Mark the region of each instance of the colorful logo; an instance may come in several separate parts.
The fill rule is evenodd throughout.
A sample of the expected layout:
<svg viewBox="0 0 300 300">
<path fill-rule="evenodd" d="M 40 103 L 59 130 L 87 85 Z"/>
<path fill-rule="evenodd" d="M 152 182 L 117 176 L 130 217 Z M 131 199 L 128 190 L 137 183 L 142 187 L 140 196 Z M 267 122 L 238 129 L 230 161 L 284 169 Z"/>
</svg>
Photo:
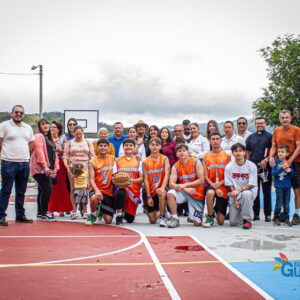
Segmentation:
<svg viewBox="0 0 300 300">
<path fill-rule="evenodd" d="M 290 262 L 285 254 L 281 253 L 279 253 L 279 256 L 281 257 L 275 257 L 275 262 L 273 265 L 273 271 L 281 270 L 282 275 L 286 277 L 300 277 L 300 262 L 298 261 Z"/>
</svg>

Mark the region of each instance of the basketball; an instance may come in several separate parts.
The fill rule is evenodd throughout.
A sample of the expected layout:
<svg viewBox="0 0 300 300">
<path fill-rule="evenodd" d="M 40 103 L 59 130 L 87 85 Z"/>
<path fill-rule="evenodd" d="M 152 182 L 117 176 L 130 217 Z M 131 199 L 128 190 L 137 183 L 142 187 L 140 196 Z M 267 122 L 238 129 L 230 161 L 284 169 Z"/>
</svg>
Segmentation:
<svg viewBox="0 0 300 300">
<path fill-rule="evenodd" d="M 114 182 L 119 188 L 123 188 L 127 187 L 131 179 L 129 175 L 130 174 L 128 174 L 124 172 L 119 172 L 121 173 L 117 173 L 114 178 Z"/>
</svg>

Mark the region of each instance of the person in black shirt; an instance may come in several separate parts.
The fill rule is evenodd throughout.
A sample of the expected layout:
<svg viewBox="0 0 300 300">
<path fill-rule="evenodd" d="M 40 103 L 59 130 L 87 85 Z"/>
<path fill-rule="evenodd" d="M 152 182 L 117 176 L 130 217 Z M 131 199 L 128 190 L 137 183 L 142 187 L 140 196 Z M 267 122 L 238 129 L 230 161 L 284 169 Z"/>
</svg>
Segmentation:
<svg viewBox="0 0 300 300">
<path fill-rule="evenodd" d="M 269 154 L 272 144 L 272 134 L 265 130 L 267 124 L 265 117 L 257 117 L 255 120 L 255 126 L 257 131 L 249 136 L 246 141 L 247 159 L 248 159 L 257 165 L 258 171 L 258 191 L 257 196 L 254 202 L 253 208 L 254 212 L 254 220 L 259 220 L 260 206 L 260 184 L 262 187 L 264 202 L 264 207 L 265 221 L 270 223 L 271 219 L 271 213 L 272 209 L 271 204 L 271 195 L 272 177 L 272 173 L 271 168 L 268 162 L 268 158 Z"/>
</svg>

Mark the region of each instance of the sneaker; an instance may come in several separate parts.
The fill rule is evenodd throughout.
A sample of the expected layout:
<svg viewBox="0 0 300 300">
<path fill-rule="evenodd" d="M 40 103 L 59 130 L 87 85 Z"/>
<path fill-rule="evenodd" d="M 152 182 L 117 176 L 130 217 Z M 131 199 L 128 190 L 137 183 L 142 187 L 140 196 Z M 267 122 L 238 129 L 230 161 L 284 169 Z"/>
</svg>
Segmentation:
<svg viewBox="0 0 300 300">
<path fill-rule="evenodd" d="M 260 218 L 259 215 L 255 215 L 253 219 L 253 221 L 257 221 L 261 219 Z"/>
<path fill-rule="evenodd" d="M 8 226 L 8 223 L 5 219 L 5 217 L 1 217 L 3 218 L 0 218 L 0 226 Z"/>
<path fill-rule="evenodd" d="M 41 220 L 42 215 L 41 214 L 37 214 L 36 218 L 38 219 L 36 220 Z"/>
<path fill-rule="evenodd" d="M 276 226 L 280 226 L 281 225 L 279 219 L 273 219 L 273 225 Z"/>
<path fill-rule="evenodd" d="M 194 223 L 194 222 L 189 216 L 187 219 L 188 224 L 189 223 Z"/>
<path fill-rule="evenodd" d="M 171 213 L 167 210 L 166 209 L 165 217 L 167 221 L 169 221 L 173 218 L 172 217 Z"/>
<path fill-rule="evenodd" d="M 208 216 L 206 219 L 205 223 L 203 225 L 204 228 L 209 228 L 214 225 L 214 220 L 212 216 Z"/>
<path fill-rule="evenodd" d="M 271 216 L 265 216 L 265 222 L 271 222 Z"/>
<path fill-rule="evenodd" d="M 161 216 L 159 219 L 159 226 L 162 227 L 167 227 L 167 221 L 165 217 Z"/>
<path fill-rule="evenodd" d="M 284 225 L 290 227 L 293 225 L 289 220 L 285 220 L 285 221 L 281 223 Z"/>
<path fill-rule="evenodd" d="M 16 218 L 15 222 L 18 223 L 33 223 L 33 220 L 31 219 L 29 219 L 25 216 L 24 216 L 20 218 Z"/>
<path fill-rule="evenodd" d="M 299 215 L 295 213 L 293 216 L 292 220 L 291 224 L 292 222 L 292 225 L 299 225 L 300 223 L 300 219 Z"/>
<path fill-rule="evenodd" d="M 52 222 L 58 221 L 56 219 L 49 214 L 44 214 L 46 215 L 41 215 L 41 216 L 40 220 L 45 221 L 51 221 L 49 222 L 53 221 Z"/>
<path fill-rule="evenodd" d="M 65 216 L 64 212 L 60 212 L 59 215 L 59 217 L 64 217 Z"/>
<path fill-rule="evenodd" d="M 88 219 L 90 215 L 88 213 L 84 213 L 82 217 L 84 217 L 82 218 L 87 220 Z"/>
<path fill-rule="evenodd" d="M 92 215 L 89 215 L 86 222 L 85 221 L 85 225 L 93 225 L 95 223 L 96 219 L 96 217 L 95 216 L 91 214 Z"/>
<path fill-rule="evenodd" d="M 124 225 L 123 221 L 123 217 L 121 216 L 116 216 L 116 225 Z"/>
<path fill-rule="evenodd" d="M 74 220 L 78 218 L 78 217 L 77 213 L 73 212 L 72 212 L 70 217 L 72 221 L 73 220 Z"/>
<path fill-rule="evenodd" d="M 180 226 L 179 219 L 172 217 L 170 222 L 168 226 L 168 228 L 175 228 Z"/>
<path fill-rule="evenodd" d="M 243 229 L 250 229 L 252 227 L 252 223 L 250 221 L 244 220 L 243 223 Z"/>
</svg>

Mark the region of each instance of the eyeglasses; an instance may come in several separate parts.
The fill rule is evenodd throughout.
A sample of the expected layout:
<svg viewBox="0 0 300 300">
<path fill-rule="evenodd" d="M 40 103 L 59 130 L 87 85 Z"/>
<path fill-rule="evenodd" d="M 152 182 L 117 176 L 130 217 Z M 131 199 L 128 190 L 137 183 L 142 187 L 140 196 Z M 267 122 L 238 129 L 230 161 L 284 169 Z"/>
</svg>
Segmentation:
<svg viewBox="0 0 300 300">
<path fill-rule="evenodd" d="M 246 122 L 238 122 L 240 123 L 236 123 L 239 125 L 246 125 Z"/>
<path fill-rule="evenodd" d="M 75 126 L 77 124 L 73 123 L 69 123 L 68 126 Z"/>
<path fill-rule="evenodd" d="M 50 129 L 57 129 L 57 126 L 50 126 Z"/>
<path fill-rule="evenodd" d="M 25 113 L 21 111 L 14 111 L 15 114 L 18 114 L 23 115 Z"/>
<path fill-rule="evenodd" d="M 182 130 L 174 130 L 174 133 L 178 133 L 182 132 Z"/>
</svg>

